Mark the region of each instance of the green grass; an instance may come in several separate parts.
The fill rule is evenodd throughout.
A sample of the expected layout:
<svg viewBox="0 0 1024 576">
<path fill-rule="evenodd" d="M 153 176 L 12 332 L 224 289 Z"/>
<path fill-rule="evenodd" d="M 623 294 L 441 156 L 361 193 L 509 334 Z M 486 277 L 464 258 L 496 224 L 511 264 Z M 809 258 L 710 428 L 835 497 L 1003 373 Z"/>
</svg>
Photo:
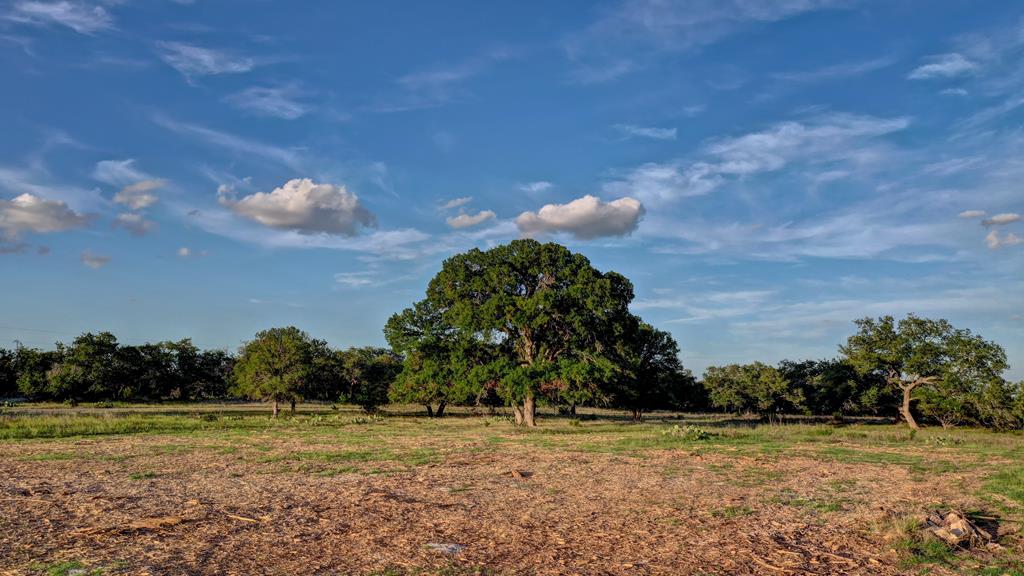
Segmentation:
<svg viewBox="0 0 1024 576">
<path fill-rule="evenodd" d="M 1024 467 L 1015 467 L 1017 468 L 1007 469 L 992 474 L 984 484 L 984 489 L 988 492 L 1000 495 L 1014 502 L 1019 506 L 1024 508 Z"/>
</svg>

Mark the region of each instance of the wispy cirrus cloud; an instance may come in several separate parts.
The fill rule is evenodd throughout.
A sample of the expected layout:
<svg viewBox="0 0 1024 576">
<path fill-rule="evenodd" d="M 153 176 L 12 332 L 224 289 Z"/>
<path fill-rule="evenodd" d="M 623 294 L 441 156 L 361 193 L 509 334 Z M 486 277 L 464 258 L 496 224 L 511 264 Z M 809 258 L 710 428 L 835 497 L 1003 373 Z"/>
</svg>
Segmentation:
<svg viewBox="0 0 1024 576">
<path fill-rule="evenodd" d="M 114 20 L 107 10 L 103 6 L 69 0 L 47 1 L 24 0 L 13 3 L 5 18 L 15 22 L 43 26 L 63 26 L 82 34 L 90 35 L 114 28 Z"/>
<path fill-rule="evenodd" d="M 109 256 L 97 254 L 91 251 L 85 251 L 81 253 L 80 258 L 81 263 L 90 268 L 96 270 L 105 266 L 112 260 Z"/>
<path fill-rule="evenodd" d="M 258 64 L 254 58 L 242 55 L 230 50 L 211 48 L 181 42 L 166 41 L 156 43 L 160 59 L 183 75 L 186 79 L 190 80 L 196 77 L 229 74 L 238 74 L 251 71 Z"/>
<path fill-rule="evenodd" d="M 173 132 L 195 138 L 205 143 L 238 155 L 251 156 L 275 162 L 298 171 L 302 170 L 302 161 L 298 152 L 292 149 L 256 141 L 203 126 L 175 120 L 158 114 L 153 119 L 156 124 Z"/>
<path fill-rule="evenodd" d="M 970 75 L 976 73 L 979 67 L 977 63 L 970 60 L 960 53 L 949 53 L 926 58 L 928 63 L 922 65 L 909 72 L 908 79 L 914 80 L 924 80 L 940 78 L 952 78 Z"/>
<path fill-rule="evenodd" d="M 444 106 L 464 93 L 463 86 L 469 80 L 484 73 L 495 65 L 519 57 L 520 51 L 510 47 L 497 47 L 489 50 L 478 56 L 454 64 L 442 65 L 404 74 L 395 80 L 400 93 L 382 98 L 366 107 L 371 112 L 402 112 Z"/>
<path fill-rule="evenodd" d="M 683 2 L 667 0 L 624 0 L 599 14 L 597 18 L 581 31 L 568 35 L 563 42 L 566 54 L 573 65 L 572 77 L 592 83 L 614 80 L 644 66 L 639 62 L 665 52 L 687 52 L 715 43 L 748 27 L 789 19 L 809 12 L 846 7 L 852 3 L 847 0 L 766 0 L 760 2 L 705 0 Z"/>
<path fill-rule="evenodd" d="M 617 124 L 612 127 L 623 136 L 622 137 L 627 139 L 636 137 L 660 140 L 675 140 L 677 135 L 677 129 L 634 125 L 635 124 Z"/>
<path fill-rule="evenodd" d="M 620 179 L 606 183 L 602 189 L 609 195 L 632 195 L 647 203 L 665 203 L 681 198 L 707 194 L 730 180 L 780 170 L 793 163 L 806 161 L 815 164 L 855 162 L 863 158 L 862 152 L 877 138 L 905 129 L 910 123 L 909 118 L 882 118 L 849 114 L 833 113 L 813 117 L 803 121 L 789 121 L 776 124 L 765 130 L 734 137 L 714 139 L 705 144 L 698 159 L 644 164 L 623 175 Z"/>
<path fill-rule="evenodd" d="M 225 101 L 240 109 L 259 116 L 272 117 L 290 120 L 298 119 L 310 112 L 313 107 L 300 100 L 301 90 L 297 85 L 290 84 L 276 87 L 252 87 L 226 97 Z"/>
</svg>

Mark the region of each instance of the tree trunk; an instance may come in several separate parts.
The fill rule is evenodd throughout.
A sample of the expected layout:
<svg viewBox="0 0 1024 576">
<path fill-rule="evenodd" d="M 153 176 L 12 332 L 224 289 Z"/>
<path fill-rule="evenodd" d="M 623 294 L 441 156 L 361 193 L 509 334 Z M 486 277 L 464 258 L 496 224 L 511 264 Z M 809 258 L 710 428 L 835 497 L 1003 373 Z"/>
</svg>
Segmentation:
<svg viewBox="0 0 1024 576">
<path fill-rule="evenodd" d="M 641 422 L 642 420 L 642 410 L 638 409 L 633 409 L 632 412 L 632 418 L 634 422 Z"/>
<path fill-rule="evenodd" d="M 277 399 L 273 400 L 273 418 L 277 418 L 279 414 L 280 409 L 279 408 L 279 403 Z"/>
<path fill-rule="evenodd" d="M 432 405 L 428 404 L 426 405 L 425 406 L 427 411 L 428 417 L 428 418 L 432 418 L 434 415 Z"/>
<path fill-rule="evenodd" d="M 575 402 L 571 404 L 570 409 L 570 415 L 575 416 L 576 414 L 576 410 L 577 406 Z"/>
<path fill-rule="evenodd" d="M 911 411 L 911 398 L 915 385 L 911 384 L 902 386 L 903 398 L 900 410 L 903 417 L 911 429 L 918 431 L 919 427 L 914 418 Z"/>
<path fill-rule="evenodd" d="M 435 417 L 440 418 L 443 416 L 446 406 L 446 402 L 439 402 L 438 407 L 435 414 Z"/>
<path fill-rule="evenodd" d="M 294 399 L 290 401 L 290 409 L 291 415 L 295 416 L 296 410 L 296 402 Z"/>
<path fill-rule="evenodd" d="M 528 393 L 523 404 L 523 424 L 528 427 L 535 427 L 536 425 L 535 419 L 536 413 L 536 402 L 532 393 Z"/>
<path fill-rule="evenodd" d="M 513 408 L 515 423 L 516 426 L 520 426 L 523 425 L 524 419 L 524 414 L 522 408 L 517 404 L 515 404 L 511 407 Z"/>
</svg>

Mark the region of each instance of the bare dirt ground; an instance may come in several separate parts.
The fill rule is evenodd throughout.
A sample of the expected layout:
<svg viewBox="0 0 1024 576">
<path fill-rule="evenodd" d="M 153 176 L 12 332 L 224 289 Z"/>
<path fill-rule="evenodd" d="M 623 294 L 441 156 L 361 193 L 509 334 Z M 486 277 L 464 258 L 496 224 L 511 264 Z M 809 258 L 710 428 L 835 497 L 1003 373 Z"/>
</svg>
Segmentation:
<svg viewBox="0 0 1024 576">
<path fill-rule="evenodd" d="M 977 455 L 927 446 L 895 452 L 833 442 L 822 449 L 799 439 L 767 441 L 771 450 L 732 441 L 665 442 L 656 425 L 584 424 L 582 433 L 563 423 L 544 423 L 545 433 L 521 434 L 505 423 L 457 417 L 447 421 L 359 422 L 339 428 L 300 425 L 268 430 L 215 430 L 176 434 L 117 435 L 0 443 L 4 463 L 0 484 L 0 573 L 23 574 L 556 574 L 917 574 L 922 570 L 899 552 L 894 522 L 941 505 L 986 511 L 992 503 L 978 496 L 976 472 L 959 469 L 957 462 L 980 465 Z M 999 527 L 1004 557 L 1024 552 L 1013 525 Z M 959 573 L 954 565 L 928 565 L 931 574 Z M 432 549 L 431 544 L 458 544 L 458 552 Z"/>
</svg>

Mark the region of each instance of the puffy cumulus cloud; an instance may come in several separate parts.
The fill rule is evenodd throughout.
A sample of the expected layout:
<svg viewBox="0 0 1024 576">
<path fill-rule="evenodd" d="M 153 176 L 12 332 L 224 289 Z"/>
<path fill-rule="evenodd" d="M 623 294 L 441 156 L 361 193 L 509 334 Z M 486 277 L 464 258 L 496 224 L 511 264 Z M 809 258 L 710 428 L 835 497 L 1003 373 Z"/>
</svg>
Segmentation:
<svg viewBox="0 0 1024 576">
<path fill-rule="evenodd" d="M 222 50 L 215 49 L 178 42 L 161 42 L 157 44 L 162 60 L 187 78 L 201 76 L 244 73 L 253 69 L 256 65 L 254 59 Z"/>
<path fill-rule="evenodd" d="M 291 180 L 269 193 L 260 192 L 249 195 L 237 200 L 227 194 L 221 194 L 220 202 L 239 215 L 255 221 L 269 228 L 294 231 L 303 234 L 321 233 L 354 236 L 358 234 L 360 227 L 376 227 L 376 217 L 366 209 L 355 194 L 348 191 L 344 186 L 325 183 L 319 184 L 307 178 Z"/>
<path fill-rule="evenodd" d="M 966 210 L 959 213 L 958 217 L 966 219 L 974 219 L 982 217 L 986 215 L 986 212 L 981 210 Z"/>
<path fill-rule="evenodd" d="M 485 222 L 496 218 L 495 212 L 488 210 L 483 210 L 474 215 L 464 213 L 454 216 L 446 218 L 446 222 L 451 228 L 460 229 L 473 227 Z"/>
<path fill-rule="evenodd" d="M 1024 239 L 1011 232 L 1004 235 L 1000 236 L 997 230 L 993 230 L 984 238 L 989 249 L 996 250 L 1005 247 L 1012 246 L 1024 243 Z"/>
<path fill-rule="evenodd" d="M 68 207 L 64 201 L 46 200 L 35 195 L 26 193 L 9 200 L 0 200 L 0 230 L 7 239 L 17 239 L 23 232 L 40 233 L 48 233 L 64 231 L 84 226 L 89 222 L 90 217 L 76 212 Z"/>
<path fill-rule="evenodd" d="M 157 224 L 152 221 L 146 220 L 142 214 L 131 212 L 133 213 L 123 213 L 116 215 L 114 223 L 114 227 L 124 229 L 136 236 L 143 236 L 156 228 Z"/>
<path fill-rule="evenodd" d="M 58 25 L 67 27 L 81 34 L 93 34 L 113 27 L 113 19 L 107 11 L 101 6 L 91 6 L 85 3 L 62 0 L 57 2 L 34 1 L 23 1 L 14 3 L 7 18 L 12 21 L 43 26 Z"/>
<path fill-rule="evenodd" d="M 1001 213 L 993 215 L 993 216 L 982 221 L 982 224 L 986 226 L 999 226 L 1019 221 L 1022 219 L 1021 215 L 1016 213 Z"/>
<path fill-rule="evenodd" d="M 109 263 L 111 259 L 109 256 L 101 255 L 96 254 L 90 251 L 86 251 L 80 254 L 80 261 L 86 266 L 93 269 L 98 269 Z"/>
<path fill-rule="evenodd" d="M 910 124 L 907 118 L 882 118 L 850 114 L 834 113 L 813 117 L 803 121 L 789 121 L 776 124 L 765 130 L 732 137 L 712 140 L 703 147 L 702 157 L 692 160 L 679 160 L 666 163 L 646 163 L 625 174 L 618 180 L 605 183 L 603 190 L 607 195 L 634 196 L 647 203 L 667 202 L 680 198 L 707 194 L 730 180 L 779 171 L 794 163 L 828 163 L 855 164 L 880 154 L 873 154 L 874 139 L 906 128 Z"/>
<path fill-rule="evenodd" d="M 952 78 L 972 74 L 977 71 L 978 65 L 961 54 L 957 53 L 952 53 L 929 57 L 929 63 L 920 66 L 911 71 L 907 78 L 914 80 L 922 80 L 940 78 Z"/>
<path fill-rule="evenodd" d="M 133 184 L 126 186 L 116 193 L 113 199 L 116 203 L 122 204 L 133 210 L 140 210 L 148 207 L 154 204 L 158 201 L 158 197 L 151 192 L 162 187 L 166 184 L 164 180 L 150 179 L 137 182 Z"/>
<path fill-rule="evenodd" d="M 602 237 L 628 235 L 636 229 L 645 211 L 641 201 L 630 197 L 625 197 L 609 202 L 603 202 L 595 196 L 587 195 L 566 204 L 549 204 L 544 206 L 537 212 L 525 212 L 516 218 L 516 224 L 521 232 L 528 235 L 565 232 L 584 240 Z"/>
</svg>

